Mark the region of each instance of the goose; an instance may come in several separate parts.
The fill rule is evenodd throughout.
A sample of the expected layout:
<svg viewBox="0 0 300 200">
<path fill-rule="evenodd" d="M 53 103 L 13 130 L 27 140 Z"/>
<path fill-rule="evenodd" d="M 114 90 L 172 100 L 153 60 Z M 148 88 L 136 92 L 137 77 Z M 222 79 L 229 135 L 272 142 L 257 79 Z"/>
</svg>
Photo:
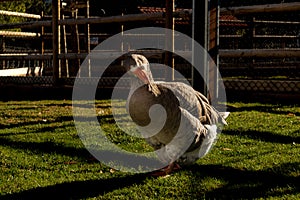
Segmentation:
<svg viewBox="0 0 300 200">
<path fill-rule="evenodd" d="M 135 53 L 130 53 L 123 59 L 123 66 L 131 75 L 130 89 L 126 104 L 126 108 L 133 122 L 137 125 L 138 129 L 148 144 L 154 148 L 160 161 L 166 164 L 165 167 L 154 172 L 153 175 L 158 176 L 162 176 L 167 175 L 181 168 L 181 166 L 192 164 L 207 154 L 211 148 L 217 137 L 217 123 L 227 125 L 225 118 L 229 115 L 228 111 L 223 113 L 219 112 L 210 104 L 208 99 L 202 94 L 183 82 L 174 82 L 154 81 L 150 68 L 149 62 L 144 55 Z"/>
</svg>

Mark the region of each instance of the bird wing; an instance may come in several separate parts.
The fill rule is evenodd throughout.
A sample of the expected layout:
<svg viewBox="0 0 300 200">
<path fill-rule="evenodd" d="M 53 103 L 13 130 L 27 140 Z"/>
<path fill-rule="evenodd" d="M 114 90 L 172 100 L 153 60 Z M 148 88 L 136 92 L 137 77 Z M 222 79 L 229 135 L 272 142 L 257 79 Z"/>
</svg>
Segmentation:
<svg viewBox="0 0 300 200">
<path fill-rule="evenodd" d="M 178 99 L 180 103 L 180 107 L 184 108 L 186 110 L 195 117 L 199 119 L 204 124 L 215 124 L 220 121 L 221 123 L 226 124 L 227 124 L 225 120 L 221 114 L 211 105 L 210 104 L 207 98 L 199 92 L 195 90 L 190 86 L 184 83 L 180 82 L 169 82 L 157 81 L 156 84 L 161 85 L 171 90 Z"/>
</svg>

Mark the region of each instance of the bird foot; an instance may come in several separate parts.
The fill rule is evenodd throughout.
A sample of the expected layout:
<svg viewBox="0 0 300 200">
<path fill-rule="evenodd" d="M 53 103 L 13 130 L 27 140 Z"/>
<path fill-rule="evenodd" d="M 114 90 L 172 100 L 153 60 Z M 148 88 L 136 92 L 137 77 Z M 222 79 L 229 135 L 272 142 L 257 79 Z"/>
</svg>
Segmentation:
<svg viewBox="0 0 300 200">
<path fill-rule="evenodd" d="M 159 170 L 153 172 L 149 175 L 156 177 L 162 177 L 167 176 L 172 173 L 181 169 L 182 168 L 178 165 L 180 164 L 175 163 L 171 163 L 171 164 Z"/>
</svg>

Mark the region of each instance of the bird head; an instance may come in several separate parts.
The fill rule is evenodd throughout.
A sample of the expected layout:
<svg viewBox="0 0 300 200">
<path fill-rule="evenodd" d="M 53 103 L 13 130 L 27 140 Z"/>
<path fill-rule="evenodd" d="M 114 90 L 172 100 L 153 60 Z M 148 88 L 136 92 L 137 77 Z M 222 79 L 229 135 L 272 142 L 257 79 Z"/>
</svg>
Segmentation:
<svg viewBox="0 0 300 200">
<path fill-rule="evenodd" d="M 148 61 L 145 56 L 138 54 L 129 54 L 124 60 L 123 64 L 127 71 L 131 72 L 134 76 L 134 77 L 131 83 L 131 87 L 133 88 L 137 88 L 140 86 L 145 84 L 148 85 L 148 90 L 154 94 L 156 96 L 160 95 L 161 93 L 157 86 L 154 82 L 150 68 L 150 65 Z"/>
<path fill-rule="evenodd" d="M 153 82 L 152 73 L 151 75 L 150 67 L 149 63 L 145 56 L 138 54 L 130 54 L 125 58 L 124 63 L 124 67 L 125 67 L 127 71 L 129 71 L 136 77 L 145 84 L 150 84 L 148 83 Z"/>
</svg>

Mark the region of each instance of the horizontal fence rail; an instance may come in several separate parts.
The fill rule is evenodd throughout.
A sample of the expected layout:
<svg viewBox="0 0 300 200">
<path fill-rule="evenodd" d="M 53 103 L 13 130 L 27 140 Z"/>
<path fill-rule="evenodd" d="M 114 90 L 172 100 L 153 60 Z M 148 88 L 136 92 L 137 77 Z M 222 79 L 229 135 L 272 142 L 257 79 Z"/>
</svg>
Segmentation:
<svg viewBox="0 0 300 200">
<path fill-rule="evenodd" d="M 252 57 L 258 57 L 263 58 L 267 57 L 278 58 L 292 57 L 296 57 L 300 58 L 300 49 L 220 49 L 219 52 L 219 56 L 222 57 L 233 58 Z"/>
<path fill-rule="evenodd" d="M 40 37 L 41 35 L 40 33 L 26 32 L 9 31 L 0 31 L 0 36 L 13 37 Z"/>
<path fill-rule="evenodd" d="M 221 8 L 220 10 L 220 14 L 223 15 L 234 15 L 253 14 L 260 13 L 279 12 L 288 12 L 299 11 L 300 9 L 300 2 L 294 2 L 292 3 L 283 3 L 277 4 L 259 5 L 247 6 L 235 7 L 231 7 Z"/>
<path fill-rule="evenodd" d="M 9 16 L 22 17 L 28 18 L 41 19 L 41 15 L 31 14 L 27 13 L 15 12 L 3 10 L 0 10 L 0 15 L 5 15 Z"/>
<path fill-rule="evenodd" d="M 153 20 L 151 21 L 160 20 L 164 20 L 165 18 L 165 13 L 161 12 L 158 13 L 140 14 L 118 15 L 120 16 L 102 17 L 88 18 L 78 19 L 63 19 L 58 21 L 58 25 L 72 25 L 93 24 L 98 24 L 119 23 L 124 23 L 140 21 L 146 21 Z M 53 25 L 51 20 L 47 20 L 45 21 L 25 22 L 21 23 L 1 24 L 0 25 L 0 30 L 2 29 L 23 28 L 29 28 L 45 26 L 49 26 Z M 190 11 L 188 10 L 184 11 L 174 12 L 173 17 L 184 18 L 191 15 Z"/>
<path fill-rule="evenodd" d="M 115 58 L 126 53 L 125 51 L 104 51 L 96 52 L 98 51 L 94 51 L 90 54 L 86 53 L 60 53 L 58 56 L 59 59 L 87 59 L 85 58 L 99 60 L 103 59 L 114 58 Z M 0 60 L 15 60 L 13 59 L 20 60 L 48 60 L 53 58 L 52 54 L 44 55 L 37 53 L 32 55 L 22 54 L 0 54 Z M 166 51 L 160 50 L 138 50 L 136 51 L 132 50 L 131 53 L 133 52 L 140 53 L 148 57 L 154 56 L 159 57 L 161 58 L 162 54 Z M 178 55 L 187 58 L 192 56 L 192 52 L 190 51 L 183 51 L 175 50 L 174 52 Z M 174 58 L 177 55 L 173 55 Z"/>
</svg>

